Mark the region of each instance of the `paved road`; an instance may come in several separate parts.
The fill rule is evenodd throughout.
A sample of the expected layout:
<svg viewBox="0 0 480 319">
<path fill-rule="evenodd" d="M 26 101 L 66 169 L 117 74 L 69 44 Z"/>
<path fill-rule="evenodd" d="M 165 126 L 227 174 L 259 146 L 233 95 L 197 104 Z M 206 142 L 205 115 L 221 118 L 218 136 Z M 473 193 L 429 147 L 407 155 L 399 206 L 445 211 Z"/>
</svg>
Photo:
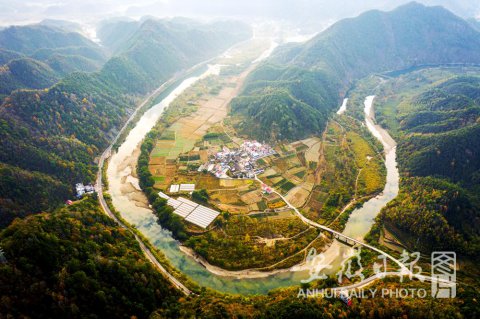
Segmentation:
<svg viewBox="0 0 480 319">
<path fill-rule="evenodd" d="M 386 272 L 377 274 L 365 279 L 360 282 L 347 286 L 331 288 L 333 290 L 348 290 L 357 289 L 366 286 L 379 279 L 389 276 L 400 276 L 416 278 L 422 281 L 439 282 L 451 285 L 455 285 L 455 282 L 452 282 L 435 278 L 430 276 L 415 274 L 400 261 L 389 254 L 375 247 L 353 238 L 347 236 L 328 227 L 312 221 L 299 212 L 298 209 L 289 203 L 284 196 L 272 188 L 272 191 L 281 197 L 290 208 L 294 210 L 297 215 L 304 223 L 322 229 L 331 233 L 348 239 L 358 244 L 373 250 L 386 257 L 397 264 L 400 268 L 400 271 L 396 272 Z M 263 183 L 256 175 L 255 178 L 258 182 Z"/>
<path fill-rule="evenodd" d="M 134 238 L 138 242 L 141 249 L 145 255 L 154 266 L 172 283 L 175 287 L 181 291 L 186 295 L 193 293 L 176 278 L 167 271 L 158 261 L 151 251 L 136 234 L 127 226 L 120 220 L 112 212 L 108 206 L 104 198 L 103 193 L 101 185 L 98 189 L 98 198 L 101 206 L 105 213 L 111 218 L 120 226 L 128 231 L 133 234 Z M 99 172 L 97 175 L 97 188 L 101 183 L 101 173 L 105 159 L 102 154 L 101 161 L 99 165 Z"/>
<path fill-rule="evenodd" d="M 98 169 L 96 184 L 96 188 L 100 205 L 106 214 L 114 220 L 119 225 L 132 233 L 144 254 L 155 267 L 178 289 L 186 295 L 193 293 L 176 278 L 171 274 L 160 264 L 151 251 L 135 233 L 126 225 L 120 220 L 117 217 L 109 208 L 104 198 L 103 193 L 102 173 L 105 161 L 111 154 L 112 147 L 126 129 L 129 124 L 135 117 L 141 108 L 148 103 L 149 103 L 152 98 L 180 79 L 184 75 L 189 73 L 200 66 L 209 62 L 214 59 L 209 60 L 198 64 L 186 71 L 175 75 L 168 81 L 163 84 L 147 97 L 135 110 L 128 119 L 115 138 L 99 158 Z"/>
<path fill-rule="evenodd" d="M 300 213 L 298 209 L 294 206 L 281 194 L 272 188 L 272 191 L 281 197 L 290 208 L 295 211 L 296 215 L 305 223 L 312 226 L 322 229 L 340 237 L 342 237 L 354 242 L 355 243 L 373 250 L 385 256 L 389 259 L 397 264 L 400 268 L 401 272 L 406 275 L 410 275 L 410 270 L 402 263 L 400 261 L 389 254 L 375 247 L 370 245 L 351 237 L 345 235 L 326 226 L 317 223 L 307 218 L 302 214 Z M 264 182 L 259 179 L 258 176 L 254 176 L 256 180 L 263 184 Z"/>
</svg>

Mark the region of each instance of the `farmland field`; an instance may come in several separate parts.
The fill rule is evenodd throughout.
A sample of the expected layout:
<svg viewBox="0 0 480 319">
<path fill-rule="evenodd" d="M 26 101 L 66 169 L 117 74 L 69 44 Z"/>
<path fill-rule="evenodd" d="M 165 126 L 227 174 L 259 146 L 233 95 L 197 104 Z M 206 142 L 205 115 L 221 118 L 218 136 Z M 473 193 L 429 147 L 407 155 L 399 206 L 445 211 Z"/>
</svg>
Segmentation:
<svg viewBox="0 0 480 319">
<path fill-rule="evenodd" d="M 169 125 L 160 134 L 151 153 L 149 169 L 153 176 L 155 188 L 168 191 L 170 184 L 194 183 L 197 190 L 206 190 L 208 205 L 221 213 L 205 234 L 197 227 L 185 222 L 186 230 L 194 235 L 185 243 L 212 264 L 229 269 L 284 267 L 290 266 L 304 259 L 304 249 L 311 244 L 322 248 L 326 240 L 318 238 L 318 231 L 311 229 L 300 220 L 277 194 L 263 191 L 259 182 L 249 179 L 218 178 L 207 170 L 211 158 L 226 147 L 233 149 L 242 144 L 246 137 L 238 135 L 234 128 L 238 119 L 228 115 L 228 102 L 237 92 L 243 79 L 238 74 L 231 76 L 231 70 L 224 75 L 214 76 L 201 80 L 174 101 L 175 108 L 168 112 Z M 383 184 L 383 177 L 378 174 L 382 166 L 378 150 L 373 147 L 362 137 L 365 133 L 355 121 L 345 118 L 336 118 L 329 122 L 323 135 L 289 143 L 280 143 L 274 146 L 275 154 L 263 157 L 255 164 L 264 171 L 258 177 L 265 183 L 286 197 L 289 202 L 300 209 L 307 217 L 324 224 L 330 224 L 354 197 L 374 193 Z M 232 256 L 222 253 L 227 249 L 232 250 Z"/>
</svg>

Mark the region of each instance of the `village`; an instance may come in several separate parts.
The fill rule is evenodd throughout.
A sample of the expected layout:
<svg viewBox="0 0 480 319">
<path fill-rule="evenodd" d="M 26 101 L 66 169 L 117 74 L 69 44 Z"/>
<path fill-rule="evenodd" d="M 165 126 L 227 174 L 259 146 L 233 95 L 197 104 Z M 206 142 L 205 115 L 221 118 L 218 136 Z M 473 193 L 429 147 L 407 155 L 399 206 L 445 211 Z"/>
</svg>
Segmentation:
<svg viewBox="0 0 480 319">
<path fill-rule="evenodd" d="M 233 149 L 223 146 L 222 152 L 217 152 L 215 155 L 211 156 L 209 161 L 201 165 L 198 169 L 199 172 L 208 172 L 219 178 L 225 179 L 234 178 L 246 178 L 250 179 L 264 172 L 264 168 L 259 168 L 257 164 L 257 160 L 277 153 L 267 144 L 263 144 L 254 140 L 249 142 L 248 140 L 243 142 L 239 148 Z"/>
</svg>

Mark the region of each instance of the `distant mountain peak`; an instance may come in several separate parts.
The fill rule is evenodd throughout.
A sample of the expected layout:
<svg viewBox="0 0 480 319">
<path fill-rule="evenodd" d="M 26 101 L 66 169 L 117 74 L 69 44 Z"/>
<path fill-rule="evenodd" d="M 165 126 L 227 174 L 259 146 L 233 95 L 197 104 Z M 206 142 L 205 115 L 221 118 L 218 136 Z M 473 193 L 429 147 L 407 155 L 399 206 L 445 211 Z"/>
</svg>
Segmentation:
<svg viewBox="0 0 480 319">
<path fill-rule="evenodd" d="M 272 103 L 287 105 L 282 111 L 284 123 L 294 123 L 288 132 L 282 132 L 277 137 L 292 139 L 301 138 L 313 133 L 318 134 L 324 126 L 328 112 L 336 107 L 345 93 L 355 81 L 372 73 L 406 69 L 413 66 L 430 64 L 469 63 L 480 63 L 480 33 L 475 30 L 464 20 L 442 7 L 428 7 L 414 1 L 388 12 L 375 10 L 365 12 L 357 17 L 341 20 L 305 43 L 286 46 L 279 49 L 260 67 L 250 76 L 243 94 L 234 104 L 237 111 L 247 113 L 256 119 L 244 125 L 246 134 L 256 134 L 260 138 L 269 138 L 261 132 L 270 132 L 279 120 Z M 305 117 L 312 121 L 310 125 L 296 124 L 304 122 Z"/>
</svg>

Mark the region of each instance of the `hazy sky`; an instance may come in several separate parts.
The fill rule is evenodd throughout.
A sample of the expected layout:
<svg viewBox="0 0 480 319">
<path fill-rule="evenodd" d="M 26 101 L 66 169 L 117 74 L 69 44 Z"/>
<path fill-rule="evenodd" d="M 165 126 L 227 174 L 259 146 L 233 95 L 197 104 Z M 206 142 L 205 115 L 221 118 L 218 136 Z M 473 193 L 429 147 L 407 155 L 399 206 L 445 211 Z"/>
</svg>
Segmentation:
<svg viewBox="0 0 480 319">
<path fill-rule="evenodd" d="M 21 24 L 36 22 L 46 18 L 90 22 L 116 16 L 122 16 L 139 17 L 144 15 L 167 16 L 188 16 L 213 17 L 230 16 L 242 18 L 259 17 L 305 20 L 332 21 L 342 18 L 356 15 L 363 11 L 374 8 L 381 9 L 391 9 L 410 0 L 25 0 L 0 0 L 0 25 Z M 480 0 L 420 0 L 420 2 L 431 5 L 439 4 L 445 6 L 456 13 L 465 17 L 480 16 Z"/>
</svg>

